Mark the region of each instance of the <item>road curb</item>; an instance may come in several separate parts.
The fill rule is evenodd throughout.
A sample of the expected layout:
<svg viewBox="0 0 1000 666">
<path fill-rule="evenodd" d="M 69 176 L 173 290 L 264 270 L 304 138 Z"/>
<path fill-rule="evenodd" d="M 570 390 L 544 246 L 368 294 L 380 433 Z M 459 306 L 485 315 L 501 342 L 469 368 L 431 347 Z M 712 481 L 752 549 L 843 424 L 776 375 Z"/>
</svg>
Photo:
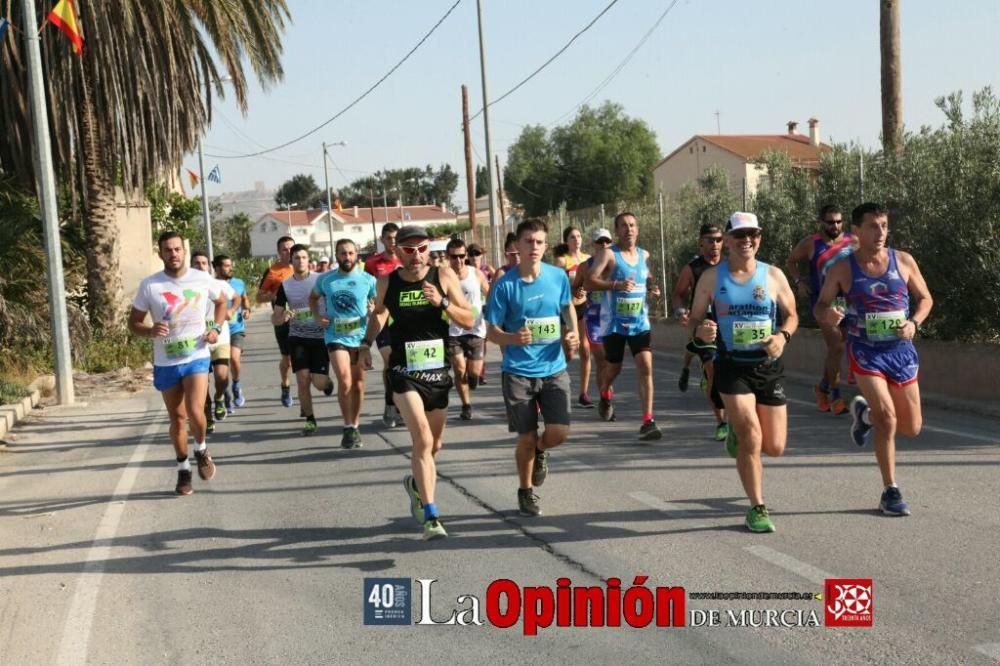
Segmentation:
<svg viewBox="0 0 1000 666">
<path fill-rule="evenodd" d="M 41 396 L 40 391 L 36 389 L 32 391 L 31 395 L 13 404 L 0 406 L 0 440 L 14 427 L 13 426 L 30 413 L 35 406 L 39 403 Z M 6 447 L 4 443 L 0 441 L 0 450 L 4 450 Z"/>
</svg>

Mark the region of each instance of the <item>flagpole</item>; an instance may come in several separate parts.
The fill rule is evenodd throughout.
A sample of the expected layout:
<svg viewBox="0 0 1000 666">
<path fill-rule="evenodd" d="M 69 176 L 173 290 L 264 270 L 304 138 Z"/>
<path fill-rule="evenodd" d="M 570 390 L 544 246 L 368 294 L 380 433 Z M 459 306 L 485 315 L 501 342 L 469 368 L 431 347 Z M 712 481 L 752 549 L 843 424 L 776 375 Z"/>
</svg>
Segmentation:
<svg viewBox="0 0 1000 666">
<path fill-rule="evenodd" d="M 72 361 L 66 312 L 66 292 L 63 273 L 63 262 L 49 130 L 47 107 L 43 86 L 43 73 L 40 54 L 40 39 L 31 29 L 36 16 L 35 0 L 23 0 L 24 26 L 23 30 L 28 60 L 28 76 L 36 155 L 36 172 L 39 183 L 39 201 L 42 214 L 47 264 L 49 309 L 52 332 L 56 386 L 59 403 L 64 405 L 74 403 L 74 390 L 72 370 Z"/>
<path fill-rule="evenodd" d="M 331 191 L 329 185 L 327 157 L 327 145 L 324 141 L 322 144 L 323 152 L 324 181 L 326 191 L 327 209 L 328 219 L 327 217 L 330 248 L 328 254 L 332 261 L 335 261 L 334 254 L 334 229 L 332 211 Z"/>
<path fill-rule="evenodd" d="M 207 247 L 207 251 L 211 261 L 214 261 L 214 256 L 210 212 L 206 192 L 206 181 L 203 163 L 203 150 L 201 141 L 199 140 L 198 148 L 199 168 L 202 203 L 203 220 L 205 231 Z"/>
</svg>

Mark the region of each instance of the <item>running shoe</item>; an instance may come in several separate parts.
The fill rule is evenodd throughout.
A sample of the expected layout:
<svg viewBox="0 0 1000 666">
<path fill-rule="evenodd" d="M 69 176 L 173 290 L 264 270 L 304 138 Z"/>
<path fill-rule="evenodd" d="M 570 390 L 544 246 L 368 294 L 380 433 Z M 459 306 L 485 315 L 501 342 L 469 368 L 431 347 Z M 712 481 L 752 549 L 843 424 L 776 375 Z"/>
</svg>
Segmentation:
<svg viewBox="0 0 1000 666">
<path fill-rule="evenodd" d="M 216 421 L 222 421 L 226 419 L 227 413 L 223 400 L 214 400 L 214 412 L 213 416 Z"/>
<path fill-rule="evenodd" d="M 213 421 L 208 421 L 206 425 L 206 434 L 214 434 L 215 430 L 215 425 Z"/>
<path fill-rule="evenodd" d="M 282 387 L 281 392 L 281 403 L 284 407 L 288 408 L 292 407 L 294 403 L 293 399 L 290 394 L 290 387 Z"/>
<path fill-rule="evenodd" d="M 604 421 L 609 422 L 613 420 L 615 411 L 611 399 L 600 398 L 598 405 L 598 413 L 600 418 Z"/>
<path fill-rule="evenodd" d="M 479 384 L 481 385 L 485 385 L 487 384 L 487 380 L 485 375 L 480 375 L 479 380 Z"/>
<path fill-rule="evenodd" d="M 681 392 L 686 392 L 688 388 L 690 373 L 690 368 L 686 367 L 682 368 L 678 382 L 678 387 Z"/>
<path fill-rule="evenodd" d="M 233 394 L 234 398 L 233 403 L 236 408 L 240 408 L 244 406 L 246 401 L 242 391 L 240 387 L 234 384 L 233 389 Z"/>
<path fill-rule="evenodd" d="M 386 404 L 382 416 L 382 422 L 385 428 L 392 428 L 396 427 L 395 412 L 395 406 Z"/>
<path fill-rule="evenodd" d="M 548 452 L 540 451 L 536 447 L 534 465 L 532 475 L 532 486 L 542 486 L 547 477 L 548 469 L 547 459 L 548 459 Z"/>
<path fill-rule="evenodd" d="M 352 447 L 350 447 L 355 449 L 363 447 L 363 443 L 361 438 L 359 429 L 356 427 L 351 427 L 350 431 Z"/>
<path fill-rule="evenodd" d="M 887 487 L 881 495 L 880 506 L 880 510 L 884 515 L 895 516 L 907 516 L 911 514 L 908 505 L 903 499 L 900 491 L 898 487 Z"/>
<path fill-rule="evenodd" d="M 585 409 L 593 409 L 595 405 L 591 400 L 587 394 L 581 393 L 578 399 L 578 406 Z"/>
<path fill-rule="evenodd" d="M 350 427 L 345 427 L 342 432 L 341 444 L 342 448 L 346 449 L 350 449 L 354 448 L 354 441 L 352 433 L 351 434 L 352 428 Z"/>
<path fill-rule="evenodd" d="M 871 438 L 872 426 L 865 423 L 863 419 L 863 414 L 868 408 L 868 402 L 861 396 L 856 396 L 852 401 L 850 407 L 853 421 L 850 430 L 851 441 L 860 448 L 870 443 Z"/>
<path fill-rule="evenodd" d="M 318 429 L 318 425 L 315 419 L 307 418 L 305 422 L 305 425 L 302 431 L 302 436 L 309 436 L 314 434 Z"/>
<path fill-rule="evenodd" d="M 641 426 L 639 433 L 639 437 L 640 441 L 652 441 L 662 439 L 662 432 L 655 423 L 654 419 L 650 419 Z"/>
<path fill-rule="evenodd" d="M 327 384 L 323 391 L 324 395 L 329 396 L 333 394 L 335 386 L 333 380 L 329 379 Z"/>
<path fill-rule="evenodd" d="M 518 500 L 519 514 L 523 516 L 538 516 L 542 514 L 539 502 L 540 498 L 530 488 L 528 489 L 518 489 Z"/>
<path fill-rule="evenodd" d="M 193 494 L 192 473 L 189 469 L 187 470 L 178 470 L 178 478 L 175 490 L 176 494 L 183 496 L 185 496 Z"/>
<path fill-rule="evenodd" d="M 751 508 L 746 514 L 745 525 L 751 532 L 760 533 L 775 532 L 776 528 L 770 518 L 768 510 L 763 504 Z"/>
<path fill-rule="evenodd" d="M 842 415 L 848 411 L 848 407 L 846 401 L 841 397 L 837 397 L 831 401 L 830 406 L 830 410 L 832 414 L 838 415 Z"/>
<path fill-rule="evenodd" d="M 232 415 L 235 411 L 231 397 L 227 392 L 224 396 L 224 402 L 227 416 Z"/>
<path fill-rule="evenodd" d="M 198 472 L 201 479 L 207 481 L 213 479 L 216 473 L 216 467 L 207 449 L 200 451 L 195 451 L 195 456 L 197 463 Z"/>
<path fill-rule="evenodd" d="M 729 427 L 726 434 L 725 444 L 728 455 L 732 458 L 737 458 L 738 442 L 733 428 Z"/>
<path fill-rule="evenodd" d="M 470 404 L 465 404 L 461 406 L 460 419 L 463 420 L 472 420 L 472 408 Z"/>
<path fill-rule="evenodd" d="M 830 411 L 830 403 L 828 393 L 819 386 L 818 385 L 814 387 L 815 400 L 818 410 L 822 412 L 826 412 Z"/>
<path fill-rule="evenodd" d="M 448 535 L 444 527 L 439 518 L 433 518 L 423 524 L 424 538 L 426 541 L 446 538 Z"/>
<path fill-rule="evenodd" d="M 418 524 L 424 525 L 426 520 L 424 515 L 422 502 L 413 477 L 410 475 L 406 475 L 403 480 L 403 484 L 410 501 L 411 514 Z"/>
<path fill-rule="evenodd" d="M 717 441 L 722 441 L 726 440 L 730 430 L 730 425 L 726 422 L 722 422 L 717 425 L 714 436 Z"/>
</svg>

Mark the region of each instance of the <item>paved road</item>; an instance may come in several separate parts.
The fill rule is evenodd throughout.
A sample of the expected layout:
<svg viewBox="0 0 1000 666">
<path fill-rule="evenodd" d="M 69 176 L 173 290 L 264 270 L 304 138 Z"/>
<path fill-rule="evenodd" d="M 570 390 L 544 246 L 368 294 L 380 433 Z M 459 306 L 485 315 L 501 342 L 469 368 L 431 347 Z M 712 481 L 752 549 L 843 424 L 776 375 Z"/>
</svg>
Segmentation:
<svg viewBox="0 0 1000 666">
<path fill-rule="evenodd" d="M 425 544 L 410 516 L 400 481 L 409 468 L 406 432 L 380 428 L 379 377 L 372 375 L 363 416 L 363 450 L 340 450 L 335 402 L 319 399 L 320 435 L 300 438 L 297 409 L 283 409 L 277 399 L 276 350 L 262 317 L 251 324 L 244 379 L 250 402 L 209 441 L 220 472 L 187 499 L 173 496 L 174 473 L 158 394 L 95 398 L 85 405 L 47 410 L 17 430 L 18 440 L 0 458 L 0 664 L 45 663 L 357 663 L 462 659 L 469 663 L 596 662 L 827 664 L 832 663 L 997 663 L 1000 659 L 996 544 L 1000 542 L 998 422 L 961 413 L 928 410 L 924 435 L 902 445 L 898 478 L 915 515 L 906 519 L 883 518 L 874 511 L 881 488 L 873 454 L 847 444 L 847 419 L 815 412 L 806 386 L 791 386 L 790 444 L 784 458 L 765 462 L 765 493 L 779 532 L 752 536 L 741 527 L 746 504 L 732 462 L 709 436 L 713 425 L 698 392 L 677 393 L 675 356 L 657 356 L 656 414 L 667 436 L 653 446 L 639 446 L 632 374 L 626 370 L 618 385 L 619 421 L 604 425 L 593 412 L 576 412 L 572 440 L 552 455 L 550 478 L 540 490 L 546 515 L 530 520 L 517 516 L 513 456 L 492 358 L 490 384 L 475 393 L 476 420 L 461 423 L 453 407 L 440 464 L 439 504 L 452 537 Z M 486 626 L 363 626 L 363 578 L 402 577 L 413 581 L 413 622 L 421 611 L 416 579 L 434 579 L 433 612 L 439 622 L 473 602 L 455 602 L 459 595 L 475 595 L 485 604 L 489 583 L 505 577 L 526 586 L 554 586 L 560 576 L 587 587 L 617 576 L 626 590 L 642 574 L 651 586 L 682 586 L 692 592 L 822 592 L 826 577 L 873 578 L 874 627 L 541 628 L 537 636 L 523 636 L 521 622 L 508 629 Z M 690 609 L 727 611 L 785 609 L 823 614 L 822 601 L 687 600 Z"/>
</svg>

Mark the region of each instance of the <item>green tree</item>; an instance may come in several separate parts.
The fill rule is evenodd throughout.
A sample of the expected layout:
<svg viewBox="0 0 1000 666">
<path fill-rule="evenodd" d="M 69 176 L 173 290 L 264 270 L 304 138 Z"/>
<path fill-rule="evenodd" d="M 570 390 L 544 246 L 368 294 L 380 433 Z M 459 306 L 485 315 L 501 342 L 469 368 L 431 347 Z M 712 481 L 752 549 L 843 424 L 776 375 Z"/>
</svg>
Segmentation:
<svg viewBox="0 0 1000 666">
<path fill-rule="evenodd" d="M 249 258 L 251 254 L 251 239 L 250 232 L 255 222 L 245 213 L 237 213 L 221 221 L 223 245 L 224 252 L 230 255 L 235 259 Z"/>
<path fill-rule="evenodd" d="M 355 180 L 339 190 L 338 196 L 344 206 L 382 206 L 384 200 L 390 206 L 395 205 L 397 200 L 402 200 L 405 205 L 426 205 L 441 204 L 452 205 L 452 197 L 458 183 L 458 177 L 448 164 L 442 164 L 436 172 L 431 166 L 384 170 Z"/>
<path fill-rule="evenodd" d="M 282 78 L 280 36 L 289 15 L 285 0 L 121 0 L 112 8 L 105 3 L 76 3 L 87 42 L 83 58 L 71 53 L 69 41 L 56 29 L 48 27 L 41 34 L 53 155 L 57 173 L 82 203 L 86 239 L 88 311 L 96 329 L 109 332 L 121 326 L 123 309 L 115 196 L 116 185 L 134 193 L 176 171 L 184 155 L 193 151 L 211 118 L 212 94 L 223 96 L 223 75 L 227 76 L 240 109 L 246 112 L 248 83 L 244 68 L 248 64 L 265 88 Z M 0 143 L 0 171 L 14 174 L 23 187 L 34 192 L 35 181 L 25 59 L 19 35 L 9 35 L 1 45 L 0 76 L 5 90 L 0 97 L 0 121 L 9 139 Z M 12 0 L 0 0 L 0 14 L 22 23 Z M 43 2 L 28 23 L 40 25 L 51 6 Z"/>
<path fill-rule="evenodd" d="M 312 175 L 302 174 L 297 174 L 280 186 L 275 195 L 275 202 L 280 208 L 292 204 L 302 210 L 319 207 L 319 203 L 325 200 L 325 193 L 319 188 Z"/>
<path fill-rule="evenodd" d="M 475 167 L 475 197 L 479 198 L 487 195 L 489 191 L 488 175 L 488 171 L 485 165 L 479 165 Z"/>
<path fill-rule="evenodd" d="M 507 197 L 524 209 L 526 215 L 531 216 L 543 215 L 557 207 L 564 199 L 561 189 L 556 157 L 545 128 L 540 125 L 524 127 L 516 142 L 508 150 L 507 163 L 504 172 L 504 189 Z"/>
</svg>

